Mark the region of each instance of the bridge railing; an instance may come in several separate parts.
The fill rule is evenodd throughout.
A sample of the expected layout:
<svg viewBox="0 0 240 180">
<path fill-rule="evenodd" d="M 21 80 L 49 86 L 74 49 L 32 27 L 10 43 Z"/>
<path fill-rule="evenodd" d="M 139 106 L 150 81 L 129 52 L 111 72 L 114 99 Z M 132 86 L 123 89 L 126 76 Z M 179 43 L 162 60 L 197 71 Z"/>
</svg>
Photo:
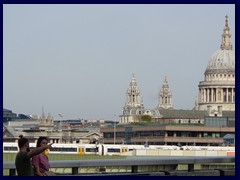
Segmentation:
<svg viewBox="0 0 240 180">
<path fill-rule="evenodd" d="M 186 170 L 189 172 L 194 172 L 194 166 L 195 164 L 218 163 L 235 163 L 235 157 L 228 157 L 222 156 L 224 157 L 150 157 L 146 158 L 146 157 L 137 158 L 115 159 L 108 159 L 86 160 L 66 160 L 50 161 L 50 167 L 53 168 L 70 168 L 71 170 L 71 174 L 74 175 L 79 175 L 79 168 L 86 167 L 93 167 L 126 166 L 130 166 L 131 168 L 131 173 L 139 173 L 139 167 L 142 166 L 157 166 L 166 165 L 178 167 L 176 166 L 180 164 L 183 165 L 187 165 L 188 169 Z M 14 162 L 3 162 L 3 169 L 8 169 L 9 171 L 9 175 L 12 176 L 16 175 L 16 168 Z"/>
</svg>

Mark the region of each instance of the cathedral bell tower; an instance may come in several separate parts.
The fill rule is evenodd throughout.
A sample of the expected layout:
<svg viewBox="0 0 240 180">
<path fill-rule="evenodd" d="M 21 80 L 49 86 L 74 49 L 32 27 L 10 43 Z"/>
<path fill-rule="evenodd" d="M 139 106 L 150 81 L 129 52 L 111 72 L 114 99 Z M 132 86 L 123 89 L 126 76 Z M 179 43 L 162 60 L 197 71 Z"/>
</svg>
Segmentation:
<svg viewBox="0 0 240 180">
<path fill-rule="evenodd" d="M 132 107 L 141 107 L 142 104 L 140 94 L 139 87 L 138 89 L 137 83 L 135 78 L 135 74 L 133 73 L 131 82 L 130 83 L 128 90 L 127 88 L 126 97 L 126 101 L 125 106 Z"/>
<path fill-rule="evenodd" d="M 164 82 L 160 91 L 159 96 L 159 103 L 158 108 L 163 109 L 173 109 L 172 100 L 172 94 L 168 84 L 167 77 L 165 76 Z"/>
<path fill-rule="evenodd" d="M 132 77 L 132 78 L 129 86 L 126 92 L 126 100 L 125 104 L 123 108 L 123 113 L 120 117 L 120 123 L 128 123 L 133 122 L 135 121 L 134 117 L 137 115 L 142 115 L 144 111 L 144 107 L 141 99 L 140 92 L 139 87 L 138 89 L 137 83 L 135 78 L 135 74 L 133 72 Z"/>
</svg>

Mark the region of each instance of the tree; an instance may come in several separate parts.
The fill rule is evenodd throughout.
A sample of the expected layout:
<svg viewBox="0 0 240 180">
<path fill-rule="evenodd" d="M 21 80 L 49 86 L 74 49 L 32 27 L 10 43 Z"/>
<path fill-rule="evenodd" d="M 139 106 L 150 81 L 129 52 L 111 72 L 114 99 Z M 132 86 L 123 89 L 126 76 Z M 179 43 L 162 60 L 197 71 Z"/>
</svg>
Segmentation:
<svg viewBox="0 0 240 180">
<path fill-rule="evenodd" d="M 152 117 L 148 115 L 142 115 L 141 119 L 143 120 L 141 121 L 147 122 L 151 122 L 152 121 Z"/>
</svg>

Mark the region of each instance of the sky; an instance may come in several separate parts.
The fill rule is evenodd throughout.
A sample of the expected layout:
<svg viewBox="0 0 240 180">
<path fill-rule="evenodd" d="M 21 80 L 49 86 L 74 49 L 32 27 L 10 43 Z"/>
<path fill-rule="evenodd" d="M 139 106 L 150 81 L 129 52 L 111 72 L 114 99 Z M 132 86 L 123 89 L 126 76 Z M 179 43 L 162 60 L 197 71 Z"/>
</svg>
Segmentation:
<svg viewBox="0 0 240 180">
<path fill-rule="evenodd" d="M 117 120 L 117 116 L 121 115 L 126 99 L 126 92 L 129 86 L 133 72 L 137 82 L 145 108 L 154 109 L 158 106 L 159 101 L 158 96 L 166 76 L 173 95 L 173 108 L 178 109 L 190 109 L 194 108 L 195 98 L 198 94 L 198 83 L 204 80 L 204 73 L 211 55 L 221 47 L 221 37 L 225 23 L 225 16 L 228 15 L 230 31 L 232 35 L 232 44 L 235 49 L 235 4 L 190 4 L 179 5 L 165 4 L 125 4 L 120 5 L 108 4 L 72 4 L 43 4 L 39 5 L 29 4 L 3 4 L 3 107 L 18 114 L 41 115 L 43 110 L 46 116 L 49 112 L 55 120 L 66 119 L 94 119 Z"/>
</svg>

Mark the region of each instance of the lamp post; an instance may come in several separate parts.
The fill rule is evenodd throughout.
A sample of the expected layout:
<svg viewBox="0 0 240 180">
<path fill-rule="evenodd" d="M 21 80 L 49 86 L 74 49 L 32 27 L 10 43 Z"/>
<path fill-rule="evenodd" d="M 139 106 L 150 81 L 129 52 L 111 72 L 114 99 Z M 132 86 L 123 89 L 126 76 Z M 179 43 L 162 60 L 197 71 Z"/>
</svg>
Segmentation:
<svg viewBox="0 0 240 180">
<path fill-rule="evenodd" d="M 58 114 L 60 118 L 61 116 L 61 119 L 59 123 L 59 129 L 61 129 L 60 142 L 61 144 L 63 140 L 62 127 L 62 120 L 63 116 L 59 113 L 60 114 Z"/>
<path fill-rule="evenodd" d="M 115 118 L 114 119 L 114 144 L 115 146 L 116 136 L 116 114 L 114 114 Z"/>
</svg>

